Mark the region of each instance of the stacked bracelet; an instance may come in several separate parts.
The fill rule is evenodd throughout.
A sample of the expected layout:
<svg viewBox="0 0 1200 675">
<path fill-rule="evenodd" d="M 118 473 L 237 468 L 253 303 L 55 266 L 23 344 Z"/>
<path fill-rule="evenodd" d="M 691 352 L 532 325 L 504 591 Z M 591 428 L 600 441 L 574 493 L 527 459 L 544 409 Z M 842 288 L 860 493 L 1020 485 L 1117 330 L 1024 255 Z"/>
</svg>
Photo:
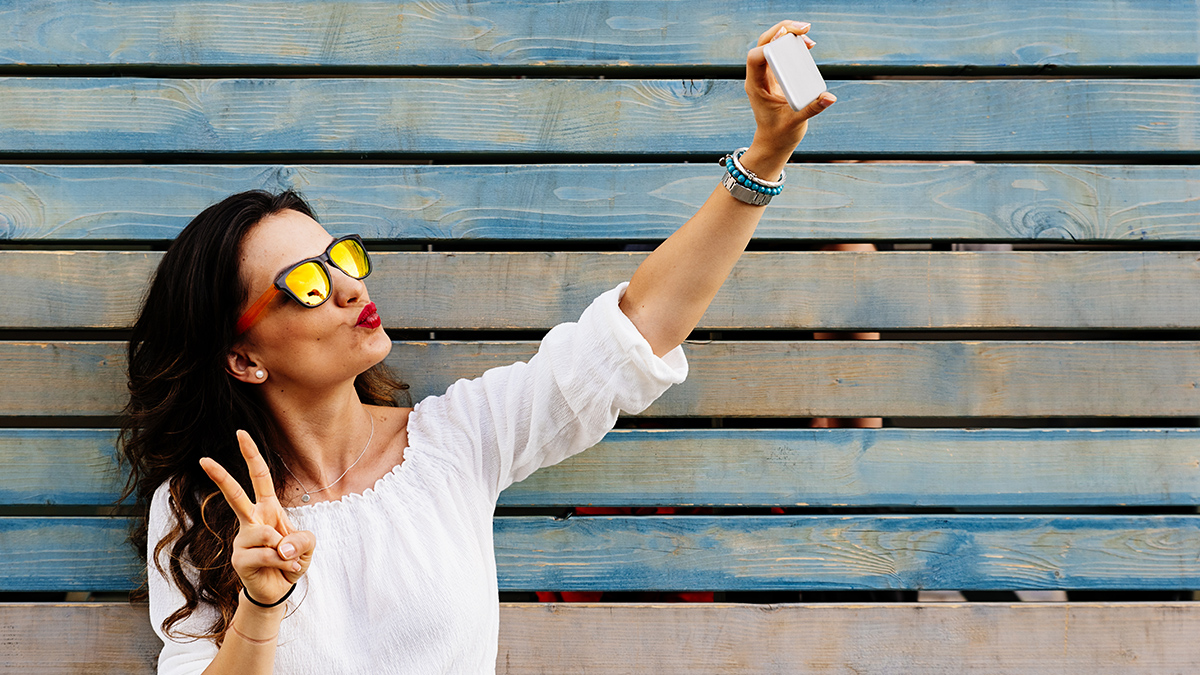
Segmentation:
<svg viewBox="0 0 1200 675">
<path fill-rule="evenodd" d="M 738 200 L 752 205 L 765 205 L 769 203 L 772 197 L 780 193 L 786 177 L 786 171 L 782 172 L 777 181 L 771 181 L 760 178 L 753 172 L 746 169 L 740 162 L 740 156 L 746 152 L 749 148 L 741 148 L 718 161 L 725 167 L 726 171 L 722 178 L 721 184 Z"/>
</svg>

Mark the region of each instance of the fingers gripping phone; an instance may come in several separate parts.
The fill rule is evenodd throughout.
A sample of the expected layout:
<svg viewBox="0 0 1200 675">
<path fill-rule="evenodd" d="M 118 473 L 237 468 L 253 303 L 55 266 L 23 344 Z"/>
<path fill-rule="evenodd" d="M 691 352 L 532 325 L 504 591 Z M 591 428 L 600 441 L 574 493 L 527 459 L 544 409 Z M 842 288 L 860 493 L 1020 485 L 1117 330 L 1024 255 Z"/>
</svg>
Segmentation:
<svg viewBox="0 0 1200 675">
<path fill-rule="evenodd" d="M 828 89 L 806 45 L 801 38 L 792 33 L 788 33 L 764 46 L 764 55 L 785 95 L 790 107 L 795 111 L 801 111 Z"/>
</svg>

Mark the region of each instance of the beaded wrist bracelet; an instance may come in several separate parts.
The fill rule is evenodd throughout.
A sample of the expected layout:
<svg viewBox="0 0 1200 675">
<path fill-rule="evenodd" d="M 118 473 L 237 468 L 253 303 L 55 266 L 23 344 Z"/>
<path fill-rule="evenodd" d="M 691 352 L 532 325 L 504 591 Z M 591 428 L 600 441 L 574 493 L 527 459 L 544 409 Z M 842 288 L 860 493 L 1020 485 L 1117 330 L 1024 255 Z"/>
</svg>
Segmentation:
<svg viewBox="0 0 1200 675">
<path fill-rule="evenodd" d="M 740 156 L 746 152 L 749 148 L 741 148 L 718 161 L 727 170 L 722 177 L 721 183 L 737 200 L 753 205 L 767 205 L 773 196 L 780 193 L 786 177 L 786 171 L 782 171 L 778 181 L 769 181 L 761 178 L 741 165 Z"/>
</svg>

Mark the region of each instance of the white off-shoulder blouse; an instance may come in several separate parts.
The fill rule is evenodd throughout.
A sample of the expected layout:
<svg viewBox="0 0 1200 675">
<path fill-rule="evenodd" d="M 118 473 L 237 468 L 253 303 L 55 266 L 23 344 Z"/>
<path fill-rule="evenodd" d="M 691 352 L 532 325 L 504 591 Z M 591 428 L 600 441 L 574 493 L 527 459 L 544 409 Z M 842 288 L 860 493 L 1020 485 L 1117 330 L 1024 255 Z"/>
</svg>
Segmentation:
<svg viewBox="0 0 1200 675">
<path fill-rule="evenodd" d="M 636 413 L 645 409 L 672 384 L 684 381 L 689 368 L 680 346 L 660 358 L 618 306 L 628 281 L 596 297 L 577 322 L 560 324 L 547 333 L 531 360 L 489 370 L 476 379 L 459 379 L 442 394 L 420 400 L 408 417 L 408 444 L 403 461 L 362 494 L 286 509 L 295 528 L 313 531 L 318 542 L 310 568 L 287 603 L 289 611 L 281 626 L 274 671 L 280 675 L 350 673 L 494 673 L 497 664 L 499 608 L 492 519 L 499 492 L 542 467 L 552 465 L 597 443 L 613 427 L 620 411 Z M 178 675 L 201 673 L 218 651 L 212 640 L 174 640 L 162 632 L 161 622 L 184 603 L 178 588 L 149 564 L 150 621 L 164 644 L 159 659 L 159 673 Z M 153 495 L 149 518 L 149 552 L 168 530 L 172 521 L 166 482 Z M 216 608 L 205 605 L 175 628 L 197 634 L 212 622 Z"/>
</svg>

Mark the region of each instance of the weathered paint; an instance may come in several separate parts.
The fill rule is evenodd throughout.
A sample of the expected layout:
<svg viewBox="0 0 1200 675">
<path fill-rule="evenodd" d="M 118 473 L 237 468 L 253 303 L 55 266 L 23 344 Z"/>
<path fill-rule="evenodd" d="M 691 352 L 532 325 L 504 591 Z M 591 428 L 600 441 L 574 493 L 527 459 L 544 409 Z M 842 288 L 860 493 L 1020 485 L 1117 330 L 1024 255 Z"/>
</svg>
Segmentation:
<svg viewBox="0 0 1200 675">
<path fill-rule="evenodd" d="M 360 164 L 356 165 L 35 165 L 0 165 L 0 240 L 170 240 L 201 210 L 231 194 L 249 189 L 300 190 L 315 208 L 319 219 L 334 232 L 356 232 L 368 239 L 415 240 L 662 240 L 682 226 L 713 192 L 720 169 L 709 164 L 489 165 L 428 166 Z M 1131 242 L 1200 241 L 1200 226 L 1192 208 L 1200 192 L 1200 167 L 1186 166 L 907 163 L 903 164 L 808 164 L 789 165 L 787 189 L 766 208 L 753 236 L 758 239 L 899 240 L 967 239 Z"/>
<path fill-rule="evenodd" d="M 752 252 L 744 253 L 697 327 L 712 330 L 748 328 L 803 329 L 1179 329 L 1200 327 L 1200 266 L 1191 252 L 1019 252 L 998 255 L 992 252 Z M 575 321 L 596 296 L 630 278 L 647 254 L 618 252 L 404 253 L 375 253 L 373 273 L 366 282 L 386 327 L 416 329 L 548 329 L 562 322 Z M 0 328 L 126 328 L 134 323 L 149 279 L 161 256 L 157 253 L 92 251 L 66 252 L 0 251 L 0 314 Z"/>
<path fill-rule="evenodd" d="M 641 414 L 645 416 L 950 417 L 1200 416 L 1200 344 L 1190 341 L 830 341 L 713 341 L 684 343 L 684 352 L 691 365 L 688 380 L 672 387 Z M 120 410 L 126 399 L 123 342 L 0 342 L 0 371 L 6 374 L 5 386 L 0 389 L 0 415 L 112 415 Z M 413 401 L 443 393 L 458 377 L 479 377 L 486 369 L 532 358 L 538 342 L 442 342 L 396 342 L 387 362 L 411 387 Z"/>
<path fill-rule="evenodd" d="M 959 675 L 964 672 L 985 672 L 1000 675 L 1043 675 L 1086 672 L 1118 675 L 1188 674 L 1200 659 L 1200 644 L 1193 638 L 1200 628 L 1200 604 L 1183 602 L 1077 603 L 928 603 L 740 605 L 703 603 L 647 604 L 567 604 L 501 603 L 497 673 L 503 675 L 585 672 L 600 675 L 627 675 L 632 672 L 677 673 L 723 672 L 751 674 L 840 675 L 868 672 L 917 672 L 930 675 Z M 152 631 L 145 607 L 116 603 L 23 604 L 0 604 L 0 642 L 8 647 L 4 662 L 11 671 L 36 675 L 73 675 L 80 672 L 119 675 L 153 675 L 161 642 Z"/>
<path fill-rule="evenodd" d="M 878 0 L 820 0 L 799 5 L 781 0 L 723 2 L 716 0 L 575 0 L 569 3 L 513 0 L 427 2 L 370 0 L 278 3 L 269 0 L 211 1 L 200 7 L 187 0 L 126 0 L 117 5 L 99 0 L 10 0 L 0 12 L 0 63 L 48 64 L 275 65 L 645 65 L 705 64 L 739 66 L 761 32 L 783 17 L 812 22 L 819 64 L 922 65 L 1195 65 L 1198 8 L 1193 0 L 1167 2 L 1082 0 L 1051 3 L 988 3 L 882 2 Z"/>
<path fill-rule="evenodd" d="M 545 517 L 499 517 L 493 522 L 497 569 L 500 590 L 757 590 L 780 589 L 1188 589 L 1200 586 L 1200 516 L 936 515 L 704 516 L 575 517 L 562 520 Z M 125 542 L 127 522 L 124 518 L 0 517 L 0 591 L 123 590 L 135 587 L 144 571 Z"/>
<path fill-rule="evenodd" d="M 740 146 L 754 134 L 754 121 L 741 80 L 673 80 L 369 78 L 236 79 L 4 78 L 0 82 L 0 153 L 361 153 L 471 153 L 490 152 L 561 153 L 696 153 L 717 156 Z M 800 152 L 809 155 L 962 155 L 1087 153 L 1092 155 L 1142 153 L 1186 155 L 1200 151 L 1200 84 L 1192 80 L 1071 79 L 828 81 L 839 102 L 815 120 Z"/>
<path fill-rule="evenodd" d="M 749 506 L 847 506 L 1038 507 L 1200 505 L 1200 429 L 888 429 L 744 429 L 612 430 L 600 444 L 557 465 L 542 469 L 501 493 L 499 506 L 659 506 L 682 505 Z M 0 431 L 0 505 L 106 505 L 115 502 L 125 481 L 114 452 L 115 429 L 4 429 Z"/>
</svg>

